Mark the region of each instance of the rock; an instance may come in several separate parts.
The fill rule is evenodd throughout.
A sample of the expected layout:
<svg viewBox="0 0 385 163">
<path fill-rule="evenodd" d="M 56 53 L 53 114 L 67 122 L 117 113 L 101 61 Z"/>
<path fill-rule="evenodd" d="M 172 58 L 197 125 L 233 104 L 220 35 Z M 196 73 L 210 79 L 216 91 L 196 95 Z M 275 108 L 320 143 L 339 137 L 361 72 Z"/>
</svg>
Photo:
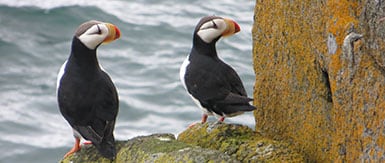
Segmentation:
<svg viewBox="0 0 385 163">
<path fill-rule="evenodd" d="M 233 157 L 242 162 L 304 162 L 304 156 L 292 149 L 289 144 L 262 137 L 262 136 L 246 126 L 234 124 L 214 123 L 199 124 L 199 123 L 179 134 L 178 141 L 180 141 L 192 145 L 211 149 L 218 150 Z"/>
<path fill-rule="evenodd" d="M 137 162 L 208 162 L 237 162 L 236 160 L 227 155 L 215 150 L 206 149 L 176 141 L 174 135 L 170 134 L 152 134 L 154 135 L 136 137 L 127 141 L 118 141 L 116 142 L 118 154 L 116 159 L 114 162 L 118 163 Z M 110 163 L 111 161 L 105 158 L 98 154 L 96 148 L 91 145 L 87 145 L 78 152 L 66 158 L 61 161 L 63 163 L 91 163 L 95 162 L 102 163 Z"/>
<path fill-rule="evenodd" d="M 248 127 L 242 125 L 218 123 L 208 123 L 204 124 L 197 124 L 191 128 L 187 129 L 178 135 L 178 140 L 171 134 L 155 134 L 147 136 L 141 136 L 125 141 L 116 141 L 118 154 L 115 162 L 119 163 L 134 162 L 198 162 L 229 162 L 233 163 L 242 162 L 304 162 L 304 156 L 297 152 L 287 143 L 265 138 Z M 89 163 L 93 162 L 110 163 L 111 161 L 102 157 L 92 145 L 84 145 L 80 151 L 62 160 L 61 163 Z"/>
<path fill-rule="evenodd" d="M 254 90 L 254 104 L 258 108 L 255 112 L 256 130 L 271 138 L 294 143 L 293 147 L 306 155 L 306 160 L 312 162 L 385 162 L 385 40 L 385 9 L 385 4 L 380 1 L 350 1 L 346 0 L 334 1 L 308 1 L 294 0 L 292 1 L 256 1 L 253 31 L 253 61 L 256 78 Z"/>
</svg>

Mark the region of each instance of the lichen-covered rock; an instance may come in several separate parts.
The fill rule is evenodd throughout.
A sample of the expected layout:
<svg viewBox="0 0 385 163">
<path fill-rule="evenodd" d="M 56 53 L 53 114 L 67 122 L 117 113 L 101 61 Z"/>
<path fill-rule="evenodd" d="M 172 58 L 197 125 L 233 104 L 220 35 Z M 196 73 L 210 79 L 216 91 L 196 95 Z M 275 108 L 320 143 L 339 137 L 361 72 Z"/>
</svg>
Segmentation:
<svg viewBox="0 0 385 163">
<path fill-rule="evenodd" d="M 262 137 L 262 136 L 246 126 L 233 124 L 215 123 L 206 123 L 204 124 L 197 124 L 190 128 L 179 134 L 178 141 L 185 142 L 185 143 L 206 148 L 218 150 L 233 157 L 242 162 L 304 162 L 304 157 L 290 147 L 288 143 L 281 142 Z"/>
<path fill-rule="evenodd" d="M 333 1 L 329 0 L 311 1 L 294 0 L 290 1 L 262 1 L 256 0 L 256 4 L 253 31 L 253 59 L 256 78 L 254 96 L 254 104 L 258 108 L 255 112 L 256 130 L 275 140 L 282 140 L 293 142 L 296 148 L 306 154 L 308 161 L 328 162 L 332 161 L 343 162 L 356 162 L 369 161 L 378 162 L 385 161 L 385 45 L 385 3 L 381 1 L 355 1 L 343 0 Z"/>
<path fill-rule="evenodd" d="M 113 161 L 117 163 L 138 162 L 147 162 L 145 163 L 158 162 L 160 163 L 165 162 L 233 162 L 237 162 L 236 160 L 227 155 L 215 150 L 206 149 L 176 141 L 174 135 L 170 134 L 156 134 L 148 136 L 142 136 L 131 139 L 127 141 L 116 141 L 117 149 L 117 158 Z M 92 163 L 96 162 L 101 163 L 110 163 L 111 161 L 102 157 L 92 145 L 87 145 L 78 152 L 66 158 L 61 161 L 63 163 Z"/>
</svg>

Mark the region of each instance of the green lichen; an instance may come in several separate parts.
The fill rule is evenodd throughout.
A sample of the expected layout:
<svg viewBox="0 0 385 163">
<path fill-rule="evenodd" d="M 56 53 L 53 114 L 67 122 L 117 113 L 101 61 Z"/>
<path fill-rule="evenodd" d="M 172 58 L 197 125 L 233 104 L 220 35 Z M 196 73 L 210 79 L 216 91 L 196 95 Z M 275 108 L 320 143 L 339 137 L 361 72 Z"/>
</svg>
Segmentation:
<svg viewBox="0 0 385 163">
<path fill-rule="evenodd" d="M 116 142 L 118 154 L 115 160 L 111 161 L 100 156 L 97 151 L 92 145 L 88 145 L 84 147 L 79 151 L 72 155 L 66 158 L 61 161 L 63 163 L 77 162 L 88 163 L 96 162 L 107 163 L 114 162 L 118 163 L 135 162 L 152 162 L 156 163 L 171 162 L 227 162 L 227 161 L 234 162 L 238 161 L 229 156 L 218 151 L 207 149 L 202 148 L 197 146 L 193 146 L 182 142 L 176 141 L 174 135 L 170 134 L 152 134 L 154 135 L 136 137 L 127 141 L 118 141 Z"/>
<path fill-rule="evenodd" d="M 178 140 L 171 134 L 155 134 L 147 136 L 142 136 L 136 137 L 127 141 L 117 141 L 117 157 L 113 162 L 121 163 L 130 162 L 152 162 L 156 163 L 169 162 L 197 163 L 199 162 L 210 163 L 233 162 L 231 163 L 244 162 L 293 162 L 302 161 L 304 157 L 291 148 L 290 144 L 276 141 L 263 137 L 246 126 L 233 124 L 215 123 L 208 123 L 204 124 L 198 124 L 191 128 L 187 129 L 179 135 Z M 78 152 L 68 157 L 62 161 L 63 163 L 76 162 L 88 163 L 95 162 L 99 162 L 106 163 L 111 161 L 100 156 L 97 151 L 92 145 L 88 145 Z"/>
<path fill-rule="evenodd" d="M 255 132 L 246 126 L 233 124 L 215 123 L 208 123 L 204 124 L 198 124 L 178 135 L 178 140 L 193 145 L 200 146 L 200 147 L 218 150 L 231 156 L 242 162 L 283 162 L 300 162 L 304 161 L 304 156 L 293 150 L 290 144 L 262 137 L 259 133 Z"/>
</svg>

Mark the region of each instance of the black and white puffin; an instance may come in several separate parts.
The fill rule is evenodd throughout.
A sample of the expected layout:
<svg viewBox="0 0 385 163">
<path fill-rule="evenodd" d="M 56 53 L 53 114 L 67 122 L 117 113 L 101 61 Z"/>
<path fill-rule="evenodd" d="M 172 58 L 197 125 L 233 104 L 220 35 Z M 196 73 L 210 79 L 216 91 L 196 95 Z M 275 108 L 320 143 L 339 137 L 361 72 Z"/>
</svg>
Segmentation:
<svg viewBox="0 0 385 163">
<path fill-rule="evenodd" d="M 64 157 L 66 157 L 80 150 L 80 140 L 83 138 L 89 141 L 97 148 L 101 155 L 109 159 L 114 159 L 116 155 L 115 142 L 113 133 L 115 124 L 116 117 L 118 112 L 118 95 L 115 87 L 111 79 L 98 63 L 97 54 L 97 49 L 99 45 L 106 43 L 112 42 L 120 37 L 120 31 L 115 25 L 108 23 L 92 20 L 81 24 L 77 29 L 73 38 L 70 56 L 60 69 L 57 80 L 57 96 L 59 108 L 61 113 L 71 126 L 73 130 L 73 134 L 75 138 L 75 143 L 73 147 Z"/>
<path fill-rule="evenodd" d="M 196 26 L 193 36 L 193 45 L 190 53 L 184 61 L 180 69 L 180 78 L 184 87 L 197 105 L 203 110 L 203 114 L 201 122 L 204 123 L 207 121 L 208 115 L 214 115 L 220 118 L 217 120 L 222 123 L 226 117 L 232 117 L 243 113 L 243 112 L 255 110 L 256 108 L 248 103 L 253 100 L 247 97 L 247 94 L 240 78 L 234 69 L 220 59 L 217 54 L 216 47 L 216 43 L 223 35 L 223 37 L 232 35 L 240 31 L 239 25 L 234 21 L 229 19 L 216 16 L 208 16 L 202 18 Z"/>
</svg>

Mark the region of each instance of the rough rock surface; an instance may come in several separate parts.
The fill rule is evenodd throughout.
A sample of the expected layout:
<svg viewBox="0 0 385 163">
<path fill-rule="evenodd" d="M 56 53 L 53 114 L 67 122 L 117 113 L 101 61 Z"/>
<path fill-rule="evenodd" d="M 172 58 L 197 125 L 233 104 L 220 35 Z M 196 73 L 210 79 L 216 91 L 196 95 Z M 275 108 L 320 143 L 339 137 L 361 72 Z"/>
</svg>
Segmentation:
<svg viewBox="0 0 385 163">
<path fill-rule="evenodd" d="M 288 143 L 280 142 L 265 138 L 248 127 L 246 126 L 234 124 L 214 123 L 206 123 L 204 124 L 197 124 L 191 128 L 179 134 L 178 140 L 185 143 L 204 148 L 214 149 L 231 156 L 242 162 L 303 162 L 305 157 L 292 149 Z"/>
<path fill-rule="evenodd" d="M 154 162 L 225 162 L 237 162 L 236 160 L 227 155 L 215 150 L 206 149 L 176 141 L 174 135 L 170 134 L 155 134 L 153 135 L 136 137 L 127 141 L 117 141 L 116 143 L 118 152 L 117 157 L 113 162 L 120 163 L 137 162 L 145 162 L 149 163 Z M 63 163 L 96 163 L 94 162 L 103 163 L 109 163 L 113 161 L 111 161 L 103 157 L 97 152 L 96 148 L 91 145 L 87 145 L 78 152 L 66 158 L 61 161 Z"/>
<path fill-rule="evenodd" d="M 197 124 L 193 127 L 187 129 L 180 134 L 177 141 L 173 134 L 155 134 L 147 136 L 141 136 L 125 141 L 116 141 L 118 154 L 115 162 L 119 163 L 134 162 L 189 162 L 194 162 L 198 163 L 205 162 L 229 162 L 233 163 L 242 162 L 304 162 L 304 156 L 297 152 L 287 143 L 276 141 L 262 137 L 247 126 L 228 124 L 207 123 L 205 124 Z M 102 157 L 92 145 L 86 145 L 78 152 L 62 160 L 62 163 L 80 162 L 85 163 L 97 162 L 106 163 L 111 161 Z"/>
<path fill-rule="evenodd" d="M 256 124 L 256 130 L 275 140 L 283 140 L 293 143 L 296 149 L 305 153 L 307 161 L 328 161 L 346 162 L 367 161 L 378 162 L 385 161 L 385 33 L 385 4 L 384 0 L 372 1 L 350 1 L 346 0 L 332 1 L 325 0 L 315 1 L 303 1 L 299 0 L 285 1 L 264 1 L 256 0 L 253 33 L 253 59 L 256 78 L 254 94 L 254 104 L 258 108 L 255 112 Z"/>
</svg>

